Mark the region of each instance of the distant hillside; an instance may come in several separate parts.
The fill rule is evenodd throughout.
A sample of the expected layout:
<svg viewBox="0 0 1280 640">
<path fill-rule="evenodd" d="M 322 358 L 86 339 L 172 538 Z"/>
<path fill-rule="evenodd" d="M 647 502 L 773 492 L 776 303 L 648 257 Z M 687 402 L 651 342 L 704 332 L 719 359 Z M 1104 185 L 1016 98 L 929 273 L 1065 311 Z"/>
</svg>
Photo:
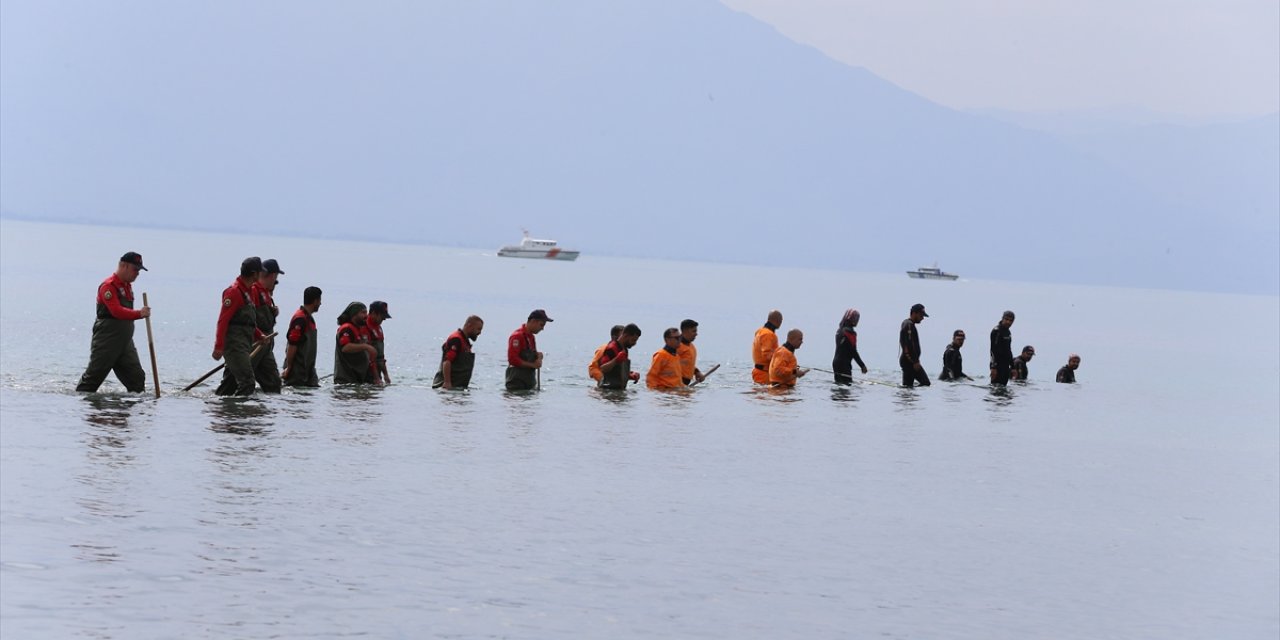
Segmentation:
<svg viewBox="0 0 1280 640">
<path fill-rule="evenodd" d="M 1180 176 L 1169 168 L 1145 171 L 1102 141 L 1067 140 L 986 117 L 949 110 L 789 40 L 750 17 L 708 1 L 381 3 L 365 5 L 289 0 L 250 4 L 5 2 L 0 20 L 0 208 L 8 214 L 496 247 L 517 238 L 521 226 L 592 253 L 896 271 L 934 262 L 969 276 L 1275 293 L 1280 284 L 1280 240 L 1251 226 L 1256 218 L 1227 215 L 1163 180 Z M 1220 175 L 1266 172 L 1256 157 L 1234 157 L 1224 144 Z M 1205 177 L 1205 189 L 1229 182 Z M 1158 150 L 1159 140 L 1131 144 Z"/>
</svg>

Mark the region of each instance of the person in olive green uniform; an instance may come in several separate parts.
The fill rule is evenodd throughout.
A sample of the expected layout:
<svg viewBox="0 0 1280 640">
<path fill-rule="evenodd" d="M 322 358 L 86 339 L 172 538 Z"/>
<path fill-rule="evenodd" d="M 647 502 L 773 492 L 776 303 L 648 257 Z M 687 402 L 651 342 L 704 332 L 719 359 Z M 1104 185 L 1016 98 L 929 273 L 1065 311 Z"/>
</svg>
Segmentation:
<svg viewBox="0 0 1280 640">
<path fill-rule="evenodd" d="M 255 389 L 255 381 L 250 354 L 254 346 L 265 335 L 257 327 L 256 310 L 251 291 L 259 273 L 264 270 L 260 257 L 250 257 L 242 261 L 240 276 L 223 291 L 221 309 L 217 325 L 214 350 L 212 356 L 214 360 L 225 359 L 223 380 L 216 391 L 217 395 L 251 395 Z"/>
<path fill-rule="evenodd" d="M 137 393 L 145 390 L 145 375 L 133 339 L 135 320 L 150 317 L 150 308 L 145 306 L 135 311 L 132 284 L 144 268 L 140 253 L 128 252 L 120 258 L 116 272 L 104 280 L 98 288 L 96 318 L 92 331 L 90 360 L 75 390 L 82 392 L 96 392 L 108 374 L 113 371 L 128 391 Z"/>
<path fill-rule="evenodd" d="M 375 349 L 376 353 L 375 362 L 375 377 L 380 377 L 383 384 L 391 384 L 385 357 L 385 335 L 381 324 L 386 320 L 391 319 L 386 301 L 375 301 L 369 304 L 366 325 L 370 343 Z"/>
<path fill-rule="evenodd" d="M 473 315 L 466 319 L 462 327 L 451 334 L 442 345 L 442 357 L 440 367 L 433 380 L 432 388 L 455 389 L 466 389 L 469 385 L 474 367 L 475 356 L 472 350 L 472 344 L 482 333 L 484 322 L 479 316 Z"/>
<path fill-rule="evenodd" d="M 535 335 L 544 329 L 548 322 L 553 322 L 541 308 L 529 313 L 527 322 L 512 333 L 508 343 L 508 365 L 505 375 L 505 386 L 508 391 L 533 390 L 538 386 L 538 373 L 543 363 L 543 354 L 537 350 Z"/>
<path fill-rule="evenodd" d="M 334 384 L 382 383 L 376 374 L 376 350 L 369 342 L 365 328 L 368 315 L 366 306 L 360 302 L 351 302 L 337 319 L 339 326 L 335 339 Z"/>
<path fill-rule="evenodd" d="M 286 335 L 286 346 L 282 376 L 284 385 L 303 387 L 319 387 L 319 380 L 316 369 L 317 353 L 317 326 L 313 316 L 319 310 L 322 300 L 322 292 L 318 287 L 310 286 L 304 290 L 302 306 L 293 314 Z"/>
<path fill-rule="evenodd" d="M 266 335 L 274 333 L 279 311 L 273 297 L 278 281 L 278 277 L 284 273 L 275 259 L 263 260 L 263 271 L 259 273 L 258 278 L 251 288 L 251 295 L 256 306 L 256 323 L 259 330 Z M 274 353 L 274 338 L 267 340 L 267 344 L 252 357 L 252 364 L 255 378 L 262 391 L 270 393 L 280 393 L 282 386 L 281 374 Z"/>
<path fill-rule="evenodd" d="M 642 333 L 640 328 L 636 324 L 632 323 L 626 325 L 618 338 L 606 346 L 598 362 L 602 377 L 598 384 L 600 389 L 625 389 L 628 382 L 639 382 L 639 373 L 630 370 L 629 349 L 634 347 Z"/>
</svg>

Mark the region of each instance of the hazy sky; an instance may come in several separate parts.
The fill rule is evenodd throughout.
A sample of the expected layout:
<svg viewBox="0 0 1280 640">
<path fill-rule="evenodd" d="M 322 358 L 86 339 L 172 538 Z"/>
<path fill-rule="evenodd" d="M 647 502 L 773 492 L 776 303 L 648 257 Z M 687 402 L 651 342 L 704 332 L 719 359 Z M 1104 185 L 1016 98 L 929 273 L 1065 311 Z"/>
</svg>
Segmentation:
<svg viewBox="0 0 1280 640">
<path fill-rule="evenodd" d="M 1026 111 L 1126 107 L 1193 116 L 1260 115 L 1280 111 L 1280 3 L 1275 0 L 975 0 L 721 0 L 727 6 L 748 13 L 772 25 L 793 39 L 816 47 L 839 61 L 865 68 L 913 92 L 954 108 L 1001 108 Z"/>
</svg>

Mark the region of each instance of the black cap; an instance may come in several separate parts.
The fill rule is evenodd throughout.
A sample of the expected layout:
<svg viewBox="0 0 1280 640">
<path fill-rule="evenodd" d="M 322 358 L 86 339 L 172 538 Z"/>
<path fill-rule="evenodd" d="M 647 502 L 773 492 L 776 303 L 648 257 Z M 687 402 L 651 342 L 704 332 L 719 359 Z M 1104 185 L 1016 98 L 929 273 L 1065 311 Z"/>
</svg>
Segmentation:
<svg viewBox="0 0 1280 640">
<path fill-rule="evenodd" d="M 553 322 L 554 320 L 547 316 L 545 310 L 540 309 L 536 309 L 529 314 L 528 319 L 531 320 L 543 320 L 549 322 Z"/>
<path fill-rule="evenodd" d="M 125 262 L 136 266 L 142 270 L 148 270 L 143 264 L 142 256 L 135 252 L 126 252 L 120 259 L 121 262 Z"/>
<path fill-rule="evenodd" d="M 1002 313 L 1002 318 L 1016 319 L 1015 313 L 1011 310 L 1007 310 Z"/>
<path fill-rule="evenodd" d="M 241 272 L 259 272 L 263 271 L 263 265 L 262 261 L 259 257 L 256 256 L 247 258 L 242 261 Z"/>
<path fill-rule="evenodd" d="M 1023 353 L 1030 353 L 1031 355 L 1035 355 L 1035 348 L 1030 345 L 1025 345 L 1022 350 Z"/>
<path fill-rule="evenodd" d="M 388 309 L 388 303 L 384 301 L 377 301 L 377 300 L 370 303 L 368 311 L 381 313 L 386 318 L 390 320 L 391 316 Z"/>
<path fill-rule="evenodd" d="M 285 272 L 282 271 L 276 259 L 268 259 L 262 262 L 262 267 L 265 272 L 279 274 L 283 275 Z"/>
<path fill-rule="evenodd" d="M 925 310 L 924 304 L 916 303 L 911 307 L 910 311 L 913 313 L 917 312 L 921 313 L 925 317 L 929 317 L 929 314 Z"/>
<path fill-rule="evenodd" d="M 689 328 L 694 328 L 699 326 L 699 323 L 694 320 L 690 319 L 684 319 L 680 324 L 680 328 L 682 331 Z"/>
</svg>

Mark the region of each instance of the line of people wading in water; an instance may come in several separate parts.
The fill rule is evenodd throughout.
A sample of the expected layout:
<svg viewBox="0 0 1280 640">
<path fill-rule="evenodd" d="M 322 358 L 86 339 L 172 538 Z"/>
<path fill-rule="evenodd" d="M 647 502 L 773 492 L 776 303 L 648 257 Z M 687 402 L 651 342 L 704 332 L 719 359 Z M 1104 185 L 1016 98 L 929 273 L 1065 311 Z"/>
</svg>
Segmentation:
<svg viewBox="0 0 1280 640">
<path fill-rule="evenodd" d="M 259 387 L 266 392 L 280 392 L 283 386 L 319 387 L 316 365 L 319 339 L 315 316 L 322 304 L 322 291 L 313 285 L 304 289 L 302 305 L 293 313 L 287 328 L 283 370 L 278 365 L 273 351 L 279 309 L 272 297 L 282 271 L 277 260 L 249 257 L 242 262 L 239 277 L 223 291 L 212 358 L 223 361 L 223 377 L 216 391 L 218 395 L 250 395 Z M 133 341 L 134 321 L 150 317 L 150 307 L 135 308 L 132 284 L 145 268 L 140 253 L 128 252 L 120 258 L 116 271 L 100 284 L 97 294 L 97 312 L 92 334 L 90 360 L 76 391 L 95 392 L 111 371 L 130 392 L 144 392 L 145 374 Z M 333 384 L 390 384 L 385 357 L 383 323 L 391 318 L 386 301 L 350 302 L 339 316 L 334 349 Z M 703 372 L 697 365 L 698 322 L 688 319 L 662 332 L 663 346 L 652 357 L 644 382 L 650 389 L 678 389 L 701 384 L 719 365 Z M 780 346 L 777 333 L 783 322 L 782 312 L 773 309 L 753 337 L 751 380 L 762 385 L 792 387 L 811 370 L 799 367 L 795 353 L 804 343 L 804 333 L 791 328 Z M 536 309 L 508 340 L 505 388 L 511 392 L 539 388 L 544 354 L 537 349 L 536 337 L 552 320 L 543 309 Z M 640 381 L 640 373 L 632 371 L 629 353 L 643 333 L 636 324 L 614 325 L 608 342 L 597 349 L 586 369 L 601 389 L 623 389 Z M 473 314 L 443 342 L 440 366 L 431 385 L 438 389 L 467 389 L 470 383 L 476 359 L 471 346 L 484 330 L 484 320 Z M 991 332 L 989 383 L 1003 387 L 1011 380 L 1026 380 L 1035 349 L 1029 344 L 1015 357 L 1010 329 L 1016 319 L 1013 311 L 1006 311 Z M 854 362 L 864 375 L 869 371 L 858 352 L 859 311 L 848 308 L 839 322 L 831 371 L 836 383 L 875 382 L 854 377 Z M 917 325 L 929 316 L 922 304 L 914 304 L 899 331 L 899 361 L 903 387 L 932 384 L 922 364 Z M 973 381 L 964 371 L 961 351 L 966 335 L 958 329 L 944 351 L 940 381 Z M 1056 382 L 1074 383 L 1080 357 L 1073 353 L 1056 374 Z"/>
</svg>

